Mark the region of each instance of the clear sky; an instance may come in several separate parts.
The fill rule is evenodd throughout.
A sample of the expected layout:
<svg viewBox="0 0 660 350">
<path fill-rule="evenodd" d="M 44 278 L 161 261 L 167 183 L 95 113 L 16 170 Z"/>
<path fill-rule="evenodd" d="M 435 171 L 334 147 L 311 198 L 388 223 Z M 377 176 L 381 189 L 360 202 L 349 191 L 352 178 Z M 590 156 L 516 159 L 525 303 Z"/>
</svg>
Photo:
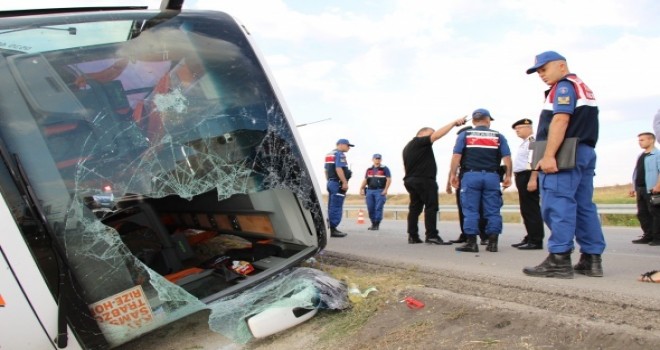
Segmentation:
<svg viewBox="0 0 660 350">
<path fill-rule="evenodd" d="M 593 90 L 599 103 L 601 123 L 595 184 L 601 186 L 629 183 L 636 158 L 641 151 L 637 143 L 637 133 L 651 130 L 652 117 L 660 110 L 660 2 L 655 0 L 565 0 L 551 1 L 525 0 L 365 0 L 361 1 L 255 0 L 186 0 L 183 8 L 220 10 L 233 15 L 247 27 L 264 55 L 296 123 L 301 124 L 331 119 L 297 128 L 320 184 L 324 189 L 323 168 L 324 155 L 333 149 L 338 138 L 346 138 L 356 145 L 346 156 L 355 175 L 348 192 L 355 193 L 373 153 L 380 153 L 394 175 L 390 193 L 404 193 L 401 150 L 422 126 L 439 128 L 451 120 L 470 113 L 477 108 L 488 108 L 495 119 L 491 127 L 505 134 L 514 153 L 520 142 L 511 128 L 512 123 L 522 118 L 538 119 L 546 87 L 536 74 L 525 75 L 537 53 L 553 49 L 566 57 L 571 71 L 583 79 Z M 453 132 L 435 143 L 439 186 L 444 189 L 455 136 Z M 157 9 L 161 1 L 85 1 L 61 0 L 56 6 L 148 5 Z M 52 1 L 24 1 L 0 4 L 0 9 L 52 7 Z"/>
</svg>

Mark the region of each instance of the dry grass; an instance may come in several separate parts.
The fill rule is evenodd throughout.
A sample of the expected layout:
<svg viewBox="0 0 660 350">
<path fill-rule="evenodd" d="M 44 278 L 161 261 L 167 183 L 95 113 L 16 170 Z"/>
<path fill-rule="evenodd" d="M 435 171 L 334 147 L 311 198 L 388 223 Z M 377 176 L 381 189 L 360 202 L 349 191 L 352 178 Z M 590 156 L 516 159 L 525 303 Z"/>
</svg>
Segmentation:
<svg viewBox="0 0 660 350">
<path fill-rule="evenodd" d="M 632 184 L 620 185 L 602 187 L 596 187 L 594 193 L 593 199 L 596 204 L 635 204 L 635 198 L 627 196 Z M 408 193 L 404 194 L 391 194 L 387 196 L 387 205 L 407 205 L 409 201 Z M 517 191 L 507 190 L 503 192 L 504 204 L 518 204 L 518 195 Z M 347 194 L 345 204 L 364 204 L 365 200 L 363 196 L 352 194 Z M 455 204 L 455 194 L 447 194 L 443 192 L 439 194 L 440 204 Z M 324 194 L 324 200 L 327 200 L 327 194 Z"/>
<path fill-rule="evenodd" d="M 333 267 L 326 265 L 321 268 L 331 276 L 344 282 L 348 285 L 356 284 L 362 292 L 371 287 L 375 287 L 378 291 L 369 293 L 367 297 L 356 303 L 352 303 L 352 308 L 347 312 L 319 314 L 321 322 L 326 325 L 318 338 L 321 343 L 335 342 L 337 338 L 348 339 L 356 332 L 376 313 L 386 304 L 396 299 L 401 290 L 410 285 L 417 285 L 421 282 L 416 278 L 414 273 L 379 273 L 375 271 L 368 271 L 359 269 L 340 267 Z"/>
<path fill-rule="evenodd" d="M 632 185 L 628 184 L 595 188 L 593 199 L 596 204 L 635 204 L 635 198 L 627 196 Z M 602 224 L 606 226 L 624 226 L 635 227 L 640 225 L 635 215 L 621 214 L 606 214 L 602 216 Z M 387 205 L 408 205 L 409 201 L 408 194 L 394 194 L 388 196 Z M 503 196 L 504 204 L 514 205 L 519 203 L 517 191 L 504 191 Z M 441 205 L 447 205 L 456 204 L 455 194 L 439 193 L 439 201 Z M 349 194 L 346 198 L 346 204 L 351 205 L 360 205 L 365 203 L 364 197 L 359 195 L 353 195 Z M 521 218 L 519 214 L 513 213 L 502 213 L 504 223 L 517 223 L 521 222 Z M 455 212 L 440 212 L 440 221 L 458 221 L 458 214 Z M 395 212 L 384 212 L 384 220 L 405 219 L 406 212 L 399 212 L 395 218 Z M 353 213 L 348 213 L 347 218 L 357 218 L 357 212 Z M 324 194 L 324 202 L 328 199 Z"/>
</svg>

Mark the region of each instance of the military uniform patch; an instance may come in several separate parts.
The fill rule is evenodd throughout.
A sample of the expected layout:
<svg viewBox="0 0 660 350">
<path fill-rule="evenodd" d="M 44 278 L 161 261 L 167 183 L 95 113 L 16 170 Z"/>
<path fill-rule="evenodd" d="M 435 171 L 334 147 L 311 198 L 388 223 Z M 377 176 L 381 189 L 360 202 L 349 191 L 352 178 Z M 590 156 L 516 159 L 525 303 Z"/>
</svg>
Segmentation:
<svg viewBox="0 0 660 350">
<path fill-rule="evenodd" d="M 570 104 L 570 96 L 558 96 L 557 99 L 557 103 L 561 105 L 566 105 Z"/>
</svg>

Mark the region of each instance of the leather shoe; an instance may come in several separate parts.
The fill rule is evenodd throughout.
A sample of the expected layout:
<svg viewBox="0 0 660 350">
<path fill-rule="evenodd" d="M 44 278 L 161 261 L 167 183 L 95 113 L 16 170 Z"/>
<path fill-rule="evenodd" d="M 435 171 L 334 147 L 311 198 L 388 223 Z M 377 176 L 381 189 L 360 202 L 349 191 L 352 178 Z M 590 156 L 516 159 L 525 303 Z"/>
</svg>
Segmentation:
<svg viewBox="0 0 660 350">
<path fill-rule="evenodd" d="M 454 240 L 450 240 L 451 243 L 465 243 L 466 241 L 466 235 L 462 233 L 461 233 L 458 238 L 459 239 Z"/>
<path fill-rule="evenodd" d="M 425 239 L 425 243 L 431 244 L 442 245 L 451 245 L 454 243 L 450 242 L 445 242 L 441 237 L 437 236 L 438 237 L 430 237 Z"/>
<path fill-rule="evenodd" d="M 528 243 L 526 239 L 523 239 L 521 242 L 513 244 L 511 244 L 511 247 L 517 248 L 524 245 L 528 245 L 526 244 Z"/>
<path fill-rule="evenodd" d="M 343 237 L 347 236 L 347 234 L 338 230 L 334 228 L 331 228 L 331 237 Z"/>
<path fill-rule="evenodd" d="M 409 236 L 408 239 L 408 243 L 410 244 L 414 244 L 423 243 L 423 241 L 417 236 Z"/>
<path fill-rule="evenodd" d="M 647 244 L 650 246 L 660 246 L 660 240 L 653 240 Z"/>
<path fill-rule="evenodd" d="M 543 245 L 542 244 L 526 243 L 526 244 L 518 246 L 516 247 L 520 250 L 539 250 L 543 249 Z"/>
<path fill-rule="evenodd" d="M 647 236 L 643 236 L 640 238 L 632 241 L 633 244 L 647 244 L 651 242 L 652 242 L 652 238 L 651 238 Z"/>
</svg>

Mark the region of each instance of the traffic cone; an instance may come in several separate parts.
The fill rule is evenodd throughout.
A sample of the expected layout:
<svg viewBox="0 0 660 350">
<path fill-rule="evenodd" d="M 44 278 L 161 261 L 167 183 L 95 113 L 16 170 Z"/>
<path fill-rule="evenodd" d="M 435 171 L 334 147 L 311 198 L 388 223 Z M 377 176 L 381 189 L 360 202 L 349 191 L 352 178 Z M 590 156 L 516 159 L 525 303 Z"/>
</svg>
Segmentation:
<svg viewBox="0 0 660 350">
<path fill-rule="evenodd" d="M 363 224 L 365 223 L 364 216 L 362 209 L 359 209 L 358 213 L 357 222 L 359 224 Z"/>
</svg>

